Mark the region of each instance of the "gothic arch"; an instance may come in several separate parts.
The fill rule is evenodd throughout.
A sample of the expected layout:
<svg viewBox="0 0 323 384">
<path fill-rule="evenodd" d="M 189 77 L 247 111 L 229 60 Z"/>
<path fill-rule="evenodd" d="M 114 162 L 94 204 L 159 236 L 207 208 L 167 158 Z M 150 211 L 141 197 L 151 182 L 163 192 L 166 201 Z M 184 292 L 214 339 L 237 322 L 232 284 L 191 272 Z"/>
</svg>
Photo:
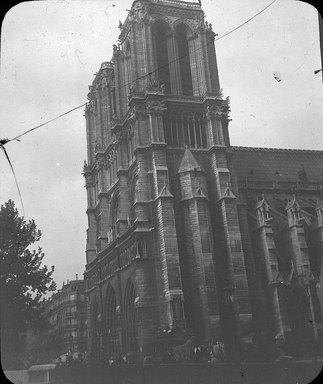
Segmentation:
<svg viewBox="0 0 323 384">
<path fill-rule="evenodd" d="M 137 332 L 136 315 L 136 293 L 134 285 L 130 279 L 128 279 L 125 290 L 124 301 L 124 308 L 125 330 L 127 351 L 136 351 L 138 348 Z"/>
<path fill-rule="evenodd" d="M 117 302 L 116 295 L 115 291 L 111 285 L 109 284 L 106 291 L 105 310 L 105 337 L 108 354 L 115 354 L 118 350 L 118 333 L 117 329 L 118 325 L 117 308 Z"/>
<path fill-rule="evenodd" d="M 185 29 L 185 31 L 187 39 L 193 38 L 194 32 L 191 25 L 189 23 L 182 19 L 179 19 L 175 21 L 172 26 L 174 33 L 176 33 L 178 28 L 181 27 L 184 29 Z"/>
<path fill-rule="evenodd" d="M 152 27 L 152 32 L 153 36 L 156 32 L 156 29 L 159 25 L 163 27 L 165 30 L 167 35 L 172 34 L 172 30 L 171 26 L 167 20 L 165 18 L 161 17 L 156 17 L 158 18 L 155 18 L 153 23 L 152 24 L 151 29 Z"/>
</svg>

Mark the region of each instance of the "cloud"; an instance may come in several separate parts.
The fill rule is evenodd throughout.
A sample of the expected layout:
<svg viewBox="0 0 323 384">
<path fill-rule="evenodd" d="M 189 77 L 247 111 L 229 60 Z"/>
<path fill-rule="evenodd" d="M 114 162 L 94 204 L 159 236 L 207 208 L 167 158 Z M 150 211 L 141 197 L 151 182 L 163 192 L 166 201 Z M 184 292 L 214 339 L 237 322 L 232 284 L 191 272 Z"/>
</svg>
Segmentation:
<svg viewBox="0 0 323 384">
<path fill-rule="evenodd" d="M 233 145 L 273 146 L 323 149 L 323 139 L 318 130 L 323 121 L 321 104 L 323 97 L 321 79 L 313 73 L 321 66 L 320 61 L 317 18 L 317 12 L 305 3 L 285 0 L 277 2 L 265 12 L 235 32 L 216 42 L 220 81 L 226 96 L 230 96 L 232 121 L 229 128 Z M 0 114 L 1 136 L 13 137 L 29 129 L 85 102 L 89 85 L 102 62 L 111 60 L 112 46 L 117 40 L 119 32 L 117 21 L 125 19 L 131 1 L 75 1 L 63 1 L 22 2 L 8 12 L 2 24 Z M 57 265 L 55 276 L 59 283 L 83 271 L 85 265 L 86 213 L 86 192 L 81 174 L 83 161 L 86 157 L 86 133 L 82 108 L 25 136 L 22 141 L 8 144 L 8 152 L 13 162 L 21 188 L 27 216 L 34 219 L 43 233 L 42 243 L 46 254 L 46 263 Z M 207 20 L 213 24 L 214 31 L 220 36 L 239 25 L 268 4 L 267 0 L 245 0 L 241 3 L 234 0 L 203 0 L 203 7 Z M 18 196 L 13 177 L 6 161 L 2 155 L 0 170 L 1 184 L 0 197 L 2 201 L 13 197 L 19 207 Z M 273 78 L 273 72 L 277 69 L 283 76 L 283 82 L 277 83 Z M 297 134 L 306 128 L 306 135 Z"/>
</svg>

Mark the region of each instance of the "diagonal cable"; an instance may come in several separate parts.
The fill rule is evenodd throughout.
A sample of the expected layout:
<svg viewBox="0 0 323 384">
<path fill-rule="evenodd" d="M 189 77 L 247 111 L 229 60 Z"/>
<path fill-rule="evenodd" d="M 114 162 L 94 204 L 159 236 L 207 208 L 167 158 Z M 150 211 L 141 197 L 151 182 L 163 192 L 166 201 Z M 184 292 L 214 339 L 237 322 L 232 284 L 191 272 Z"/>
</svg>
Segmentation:
<svg viewBox="0 0 323 384">
<path fill-rule="evenodd" d="M 5 155 L 10 166 L 12 172 L 14 176 L 15 181 L 17 188 L 21 203 L 24 216 L 25 216 L 24 204 L 23 203 L 21 192 L 19 187 L 17 178 L 12 164 L 8 154 L 4 146 L 5 145 L 0 144 L 0 146 L 2 149 Z"/>
<path fill-rule="evenodd" d="M 84 102 L 83 104 L 65 112 L 59 115 L 54 118 L 43 123 L 30 129 L 15 137 L 11 139 L 4 139 L 0 140 L 0 147 L 2 148 L 7 159 L 13 174 L 21 202 L 24 214 L 24 207 L 21 194 L 16 175 L 14 169 L 4 145 L 14 140 L 18 140 L 23 136 L 66 115 L 86 105 Z M 123 88 L 132 84 L 139 80 L 151 75 L 159 70 L 164 68 L 168 66 L 173 63 L 178 61 L 189 55 L 189 52 L 167 63 L 144 75 L 138 77 L 132 81 L 123 85 L 119 87 L 119 89 Z M 276 2 L 278 0 L 273 0 L 273 1 L 257 13 L 235 28 L 214 40 L 217 41 L 225 37 L 234 32 L 255 18 Z M 210 42 L 195 49 L 193 52 L 200 50 L 213 43 L 213 39 Z"/>
<path fill-rule="evenodd" d="M 83 103 L 83 104 L 65 112 L 57 116 L 56 117 L 41 124 L 28 130 L 21 134 L 11 139 L 7 140 L 5 144 L 14 140 L 18 140 L 21 137 L 43 126 L 60 118 L 86 105 L 86 103 Z"/>
<path fill-rule="evenodd" d="M 144 75 L 142 75 L 138 77 L 132 81 L 122 85 L 118 88 L 120 89 L 130 85 L 134 83 L 138 80 L 143 79 L 153 74 L 159 70 L 168 67 L 169 65 L 181 60 L 182 59 L 188 56 L 192 53 L 196 52 L 214 43 L 214 41 L 217 41 L 229 35 L 245 25 L 251 21 L 262 13 L 277 1 L 278 0 L 274 0 L 254 15 L 233 29 L 215 39 L 210 41 L 204 45 L 202 45 L 194 50 L 183 55 L 170 61 L 163 65 L 151 71 Z"/>
<path fill-rule="evenodd" d="M 3 142 L 0 141 L 0 145 L 4 145 L 11 141 L 16 140 L 25 135 L 37 129 L 70 113 L 86 105 L 84 102 L 83 104 L 72 109 L 64 113 L 59 115 L 52 119 L 37 126 L 32 128 L 17 136 L 12 139 L 6 140 Z M 134 83 L 138 80 L 145 78 L 153 74 L 159 70 L 165 68 L 171 64 L 181 60 L 189 55 L 189 52 L 159 67 L 152 71 L 151 71 L 144 75 L 138 77 L 130 82 L 126 83 L 122 85 L 118 88 L 119 90 Z M 217 41 L 227 36 L 240 28 L 255 18 L 262 13 L 278 0 L 274 0 L 257 13 L 238 26 L 221 36 L 215 39 L 214 41 Z M 204 48 L 213 43 L 212 39 L 210 42 L 195 49 L 193 52 L 195 52 Z"/>
</svg>

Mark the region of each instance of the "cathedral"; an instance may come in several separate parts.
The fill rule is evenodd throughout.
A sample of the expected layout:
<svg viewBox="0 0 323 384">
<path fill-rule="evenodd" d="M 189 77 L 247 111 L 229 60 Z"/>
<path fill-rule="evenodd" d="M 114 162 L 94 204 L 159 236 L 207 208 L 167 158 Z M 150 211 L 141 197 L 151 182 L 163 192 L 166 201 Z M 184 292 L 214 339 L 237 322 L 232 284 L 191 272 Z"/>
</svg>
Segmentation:
<svg viewBox="0 0 323 384">
<path fill-rule="evenodd" d="M 323 281 L 321 263 L 323 251 L 323 151 L 275 149 L 231 146 L 228 128 L 230 120 L 230 102 L 221 93 L 212 25 L 207 22 L 200 3 L 177 0 L 135 0 L 124 23 L 119 24 L 120 34 L 111 61 L 102 63 L 89 90 L 86 108 L 87 156 L 83 171 L 87 193 L 87 213 L 88 219 L 85 278 L 88 304 L 89 350 L 94 356 L 127 353 L 150 355 L 163 332 L 193 334 L 203 341 L 222 340 L 229 354 L 233 355 L 242 342 L 262 331 L 275 337 L 291 337 L 295 342 L 316 341 L 322 339 L 323 319 Z"/>
</svg>

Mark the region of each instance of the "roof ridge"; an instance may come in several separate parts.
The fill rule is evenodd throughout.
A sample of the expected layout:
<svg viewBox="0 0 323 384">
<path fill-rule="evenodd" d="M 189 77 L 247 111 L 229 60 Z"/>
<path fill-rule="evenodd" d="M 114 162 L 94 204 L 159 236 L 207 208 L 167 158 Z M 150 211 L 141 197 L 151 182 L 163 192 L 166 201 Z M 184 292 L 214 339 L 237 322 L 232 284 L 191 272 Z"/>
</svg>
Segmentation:
<svg viewBox="0 0 323 384">
<path fill-rule="evenodd" d="M 323 150 L 319 150 L 301 149 L 279 148 L 259 147 L 254 147 L 238 146 L 231 146 L 230 149 L 234 151 L 236 150 L 247 151 L 255 151 L 274 152 L 288 152 L 315 153 L 323 154 Z"/>
</svg>

